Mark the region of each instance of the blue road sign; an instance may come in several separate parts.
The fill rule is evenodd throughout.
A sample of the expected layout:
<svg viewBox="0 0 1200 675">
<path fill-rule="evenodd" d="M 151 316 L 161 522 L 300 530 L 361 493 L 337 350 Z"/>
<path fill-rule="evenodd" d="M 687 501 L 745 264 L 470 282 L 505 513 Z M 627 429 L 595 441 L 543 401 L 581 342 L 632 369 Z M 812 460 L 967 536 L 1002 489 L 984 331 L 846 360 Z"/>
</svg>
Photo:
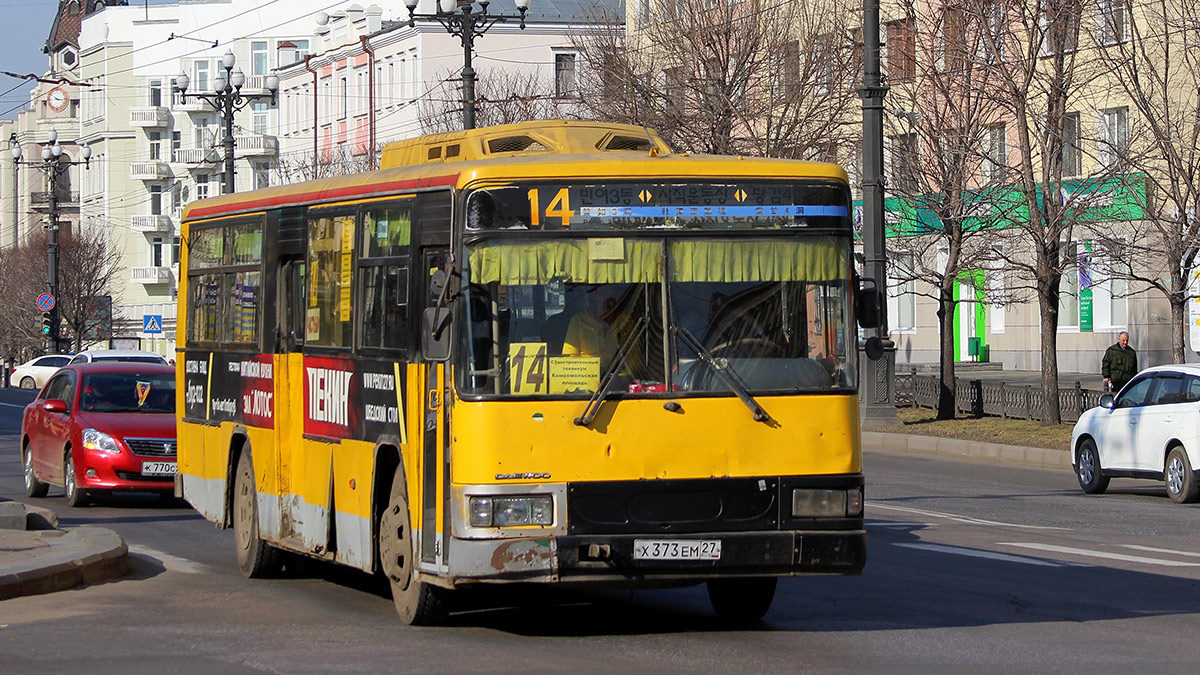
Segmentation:
<svg viewBox="0 0 1200 675">
<path fill-rule="evenodd" d="M 54 308 L 56 301 L 53 295 L 49 293 L 44 293 L 39 295 L 36 302 L 39 309 L 43 311 L 49 311 Z"/>
<path fill-rule="evenodd" d="M 162 315 L 144 315 L 143 320 L 143 333 L 156 334 L 162 333 Z"/>
</svg>

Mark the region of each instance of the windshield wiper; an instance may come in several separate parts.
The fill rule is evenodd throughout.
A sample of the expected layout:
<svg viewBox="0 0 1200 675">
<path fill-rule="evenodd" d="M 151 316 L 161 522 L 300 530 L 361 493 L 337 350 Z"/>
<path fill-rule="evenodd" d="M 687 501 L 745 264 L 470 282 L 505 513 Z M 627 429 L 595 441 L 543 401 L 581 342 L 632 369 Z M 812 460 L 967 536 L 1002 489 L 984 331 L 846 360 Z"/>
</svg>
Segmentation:
<svg viewBox="0 0 1200 675">
<path fill-rule="evenodd" d="M 589 400 L 582 415 L 574 420 L 574 424 L 581 426 L 589 426 L 598 412 L 601 404 L 608 393 L 615 376 L 623 367 L 629 355 L 631 346 L 636 343 L 648 325 L 648 320 L 644 315 L 636 323 L 628 338 L 618 345 L 617 351 L 611 363 L 602 376 L 600 385 Z"/>
<path fill-rule="evenodd" d="M 736 374 L 729 368 L 726 360 L 717 358 L 694 337 L 685 327 L 675 327 L 676 332 L 683 337 L 685 341 L 716 374 L 726 386 L 728 386 L 753 413 L 753 419 L 758 422 L 768 422 L 770 418 L 769 414 L 760 406 L 745 387 L 737 378 Z"/>
</svg>

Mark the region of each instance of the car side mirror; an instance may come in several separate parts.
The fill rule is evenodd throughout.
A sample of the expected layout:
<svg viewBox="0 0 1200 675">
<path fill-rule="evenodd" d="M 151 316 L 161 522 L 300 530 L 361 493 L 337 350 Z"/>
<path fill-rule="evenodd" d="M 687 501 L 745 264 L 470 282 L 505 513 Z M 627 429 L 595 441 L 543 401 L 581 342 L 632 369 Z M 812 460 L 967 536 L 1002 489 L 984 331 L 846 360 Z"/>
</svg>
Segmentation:
<svg viewBox="0 0 1200 675">
<path fill-rule="evenodd" d="M 855 293 L 855 313 L 858 324 L 864 328 L 879 328 L 883 323 L 884 302 L 883 304 L 882 293 L 875 280 L 870 278 L 863 278 L 860 282 L 860 286 Z M 870 287 L 862 287 L 869 282 Z"/>
<path fill-rule="evenodd" d="M 1105 408 L 1110 410 L 1115 407 L 1115 395 L 1107 393 L 1101 396 L 1098 402 L 1100 407 Z"/>
<path fill-rule="evenodd" d="M 66 401 L 61 399 L 50 399 L 44 402 L 43 408 L 45 411 L 53 413 L 66 413 L 68 409 Z"/>
</svg>

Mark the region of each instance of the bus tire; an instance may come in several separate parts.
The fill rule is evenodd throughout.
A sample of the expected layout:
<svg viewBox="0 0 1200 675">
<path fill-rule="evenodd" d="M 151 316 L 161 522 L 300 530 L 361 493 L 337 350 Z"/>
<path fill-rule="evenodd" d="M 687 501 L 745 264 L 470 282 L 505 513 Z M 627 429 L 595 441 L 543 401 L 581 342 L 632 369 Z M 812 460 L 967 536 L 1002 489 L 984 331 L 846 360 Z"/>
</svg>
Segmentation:
<svg viewBox="0 0 1200 675">
<path fill-rule="evenodd" d="M 777 585 L 777 579 L 773 577 L 758 577 L 754 578 L 714 579 L 707 582 L 708 594 L 713 608 L 721 620 L 730 624 L 749 624 L 762 618 L 767 612 L 772 604 Z"/>
<path fill-rule="evenodd" d="M 405 623 L 416 626 L 440 624 L 448 614 L 447 591 L 415 578 L 415 543 L 411 534 L 409 511 L 403 469 L 397 469 L 393 476 L 387 505 L 380 517 L 378 539 L 381 572 L 388 578 L 397 612 Z"/>
<path fill-rule="evenodd" d="M 244 451 L 240 454 L 235 472 L 232 510 L 236 557 L 239 570 L 248 578 L 265 578 L 278 575 L 282 566 L 280 551 L 263 541 L 259 534 L 259 524 L 257 510 L 257 495 L 252 465 L 249 453 Z"/>
</svg>

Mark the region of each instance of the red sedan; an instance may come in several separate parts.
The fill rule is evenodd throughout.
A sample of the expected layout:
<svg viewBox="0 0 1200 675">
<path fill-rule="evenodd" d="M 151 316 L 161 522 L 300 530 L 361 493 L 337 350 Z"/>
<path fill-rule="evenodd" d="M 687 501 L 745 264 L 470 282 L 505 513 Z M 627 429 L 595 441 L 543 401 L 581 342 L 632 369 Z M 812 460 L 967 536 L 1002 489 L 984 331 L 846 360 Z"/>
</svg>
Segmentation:
<svg viewBox="0 0 1200 675">
<path fill-rule="evenodd" d="M 53 375 L 36 400 L 25 408 L 22 424 L 21 447 L 26 493 L 30 497 L 45 497 L 50 484 L 63 486 L 68 506 L 86 506 L 91 494 L 118 491 L 148 491 L 173 494 L 176 469 L 175 372 L 169 365 L 105 361 L 66 366 Z"/>
</svg>

